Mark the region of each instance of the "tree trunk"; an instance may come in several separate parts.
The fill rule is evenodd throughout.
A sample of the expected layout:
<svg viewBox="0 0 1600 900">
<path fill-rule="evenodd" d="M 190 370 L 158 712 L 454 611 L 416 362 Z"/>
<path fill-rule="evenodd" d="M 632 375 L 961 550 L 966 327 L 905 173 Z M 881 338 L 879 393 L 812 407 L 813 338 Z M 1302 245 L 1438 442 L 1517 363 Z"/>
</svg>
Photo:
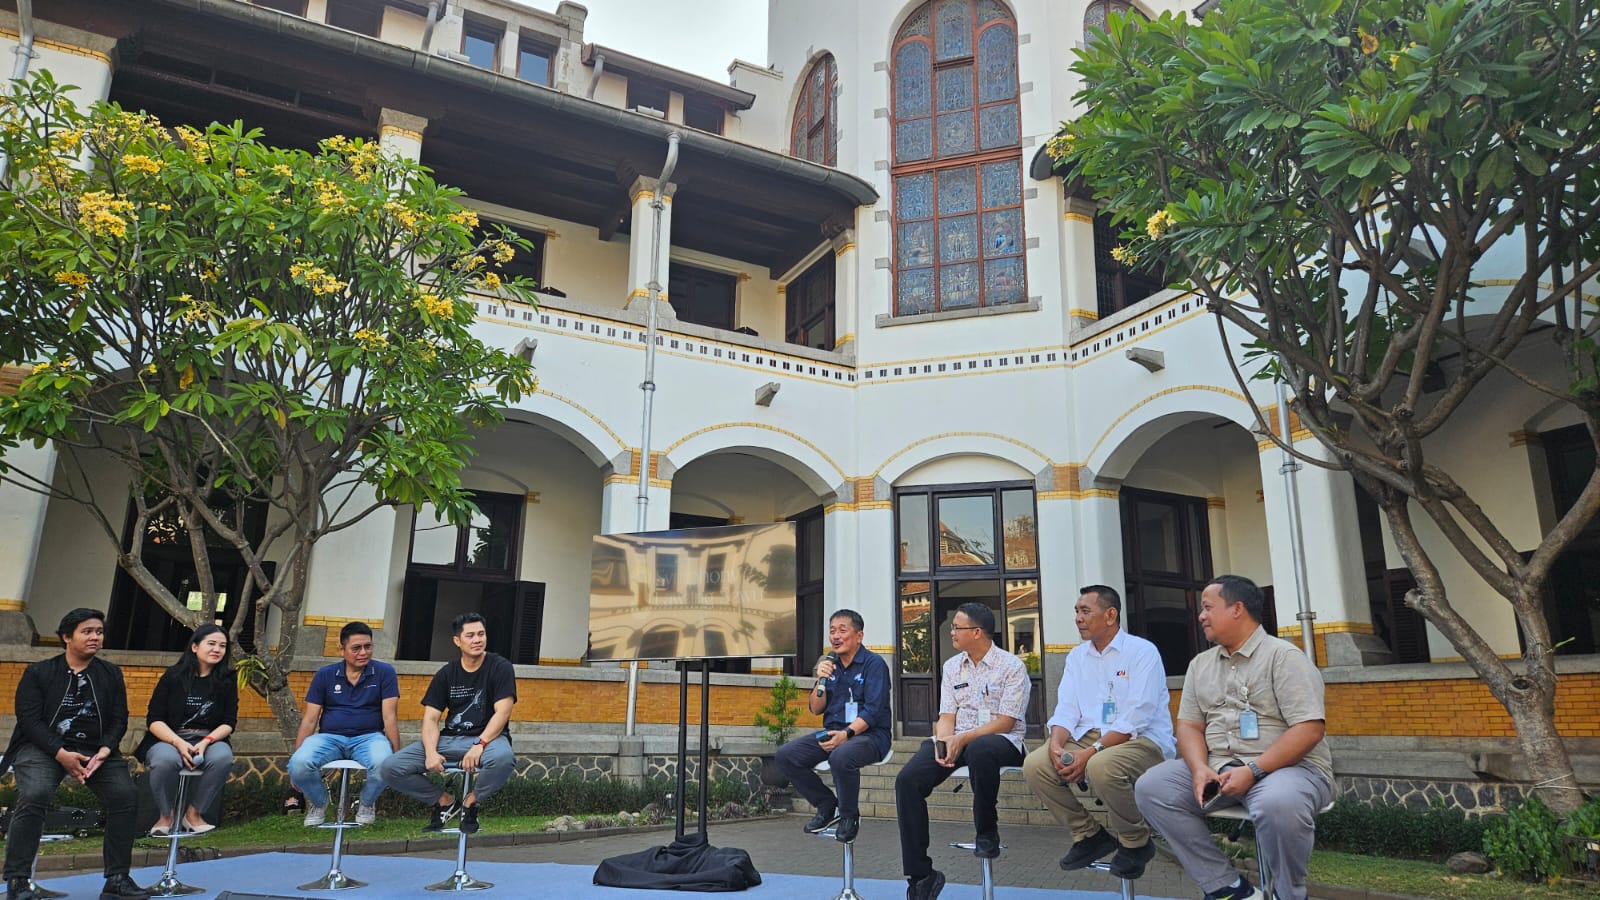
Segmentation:
<svg viewBox="0 0 1600 900">
<path fill-rule="evenodd" d="M 1510 697 L 1495 695 L 1509 711 L 1523 752 L 1527 759 L 1530 787 L 1560 818 L 1566 818 L 1581 806 L 1584 798 L 1563 740 L 1554 722 L 1554 678 L 1548 688 L 1534 679 L 1518 675 L 1509 685 Z"/>
</svg>

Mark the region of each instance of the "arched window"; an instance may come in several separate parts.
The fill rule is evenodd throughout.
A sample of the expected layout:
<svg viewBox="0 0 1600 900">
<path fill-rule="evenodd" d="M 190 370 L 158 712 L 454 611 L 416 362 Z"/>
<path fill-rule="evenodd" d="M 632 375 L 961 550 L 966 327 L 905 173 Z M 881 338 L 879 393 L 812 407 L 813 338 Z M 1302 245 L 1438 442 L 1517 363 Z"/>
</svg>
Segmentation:
<svg viewBox="0 0 1600 900">
<path fill-rule="evenodd" d="M 1114 14 L 1132 12 L 1136 15 L 1143 16 L 1128 0 L 1092 0 L 1085 13 L 1084 24 L 1084 30 L 1086 34 L 1091 30 L 1105 31 L 1110 15 Z"/>
<path fill-rule="evenodd" d="M 834 58 L 830 55 L 825 55 L 813 63 L 801 83 L 801 93 L 795 110 L 791 133 L 791 155 L 824 165 L 833 166 L 837 164 L 837 113 L 835 101 L 837 70 Z"/>
<path fill-rule="evenodd" d="M 895 252 L 895 315 L 903 315 L 1020 303 L 1026 301 L 1016 21 L 1000 0 L 931 0 L 908 18 L 896 38 L 891 59 Z"/>
</svg>

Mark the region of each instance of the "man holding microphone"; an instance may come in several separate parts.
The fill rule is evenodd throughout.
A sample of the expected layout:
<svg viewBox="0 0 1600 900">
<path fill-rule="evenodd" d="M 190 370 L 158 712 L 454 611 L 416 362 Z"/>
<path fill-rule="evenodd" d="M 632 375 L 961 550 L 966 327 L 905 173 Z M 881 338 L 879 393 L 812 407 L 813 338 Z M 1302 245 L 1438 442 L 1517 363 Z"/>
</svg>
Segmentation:
<svg viewBox="0 0 1600 900">
<path fill-rule="evenodd" d="M 862 646 L 864 620 L 858 612 L 840 608 L 829 619 L 830 652 L 816 665 L 817 684 L 808 699 L 809 712 L 823 716 L 823 730 L 796 737 L 777 750 L 775 762 L 802 795 L 818 812 L 803 828 L 808 834 L 821 831 L 837 822 L 836 840 L 851 843 L 858 833 L 860 769 L 880 761 L 888 752 L 892 739 L 889 716 L 891 683 L 888 665 L 880 656 Z M 838 797 L 827 788 L 813 768 L 825 759 L 829 762 Z"/>
</svg>

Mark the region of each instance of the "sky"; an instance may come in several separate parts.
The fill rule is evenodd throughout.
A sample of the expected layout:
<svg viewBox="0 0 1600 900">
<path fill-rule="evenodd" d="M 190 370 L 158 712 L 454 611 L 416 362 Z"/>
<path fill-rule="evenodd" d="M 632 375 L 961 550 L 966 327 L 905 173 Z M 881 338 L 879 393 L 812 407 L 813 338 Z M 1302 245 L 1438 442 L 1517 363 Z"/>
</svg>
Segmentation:
<svg viewBox="0 0 1600 900">
<path fill-rule="evenodd" d="M 576 0 L 588 9 L 583 39 L 723 83 L 728 81 L 727 66 L 736 58 L 766 66 L 766 0 Z M 521 0 L 526 5 L 552 13 L 560 0 Z"/>
</svg>

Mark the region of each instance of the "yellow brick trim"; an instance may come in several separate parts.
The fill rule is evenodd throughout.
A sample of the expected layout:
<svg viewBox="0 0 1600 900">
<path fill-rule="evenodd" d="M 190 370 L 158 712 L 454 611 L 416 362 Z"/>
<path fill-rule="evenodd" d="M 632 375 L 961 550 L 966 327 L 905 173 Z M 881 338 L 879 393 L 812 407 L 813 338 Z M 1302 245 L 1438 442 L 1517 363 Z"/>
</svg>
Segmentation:
<svg viewBox="0 0 1600 900">
<path fill-rule="evenodd" d="M 1082 488 L 1081 482 L 1083 466 L 1075 464 L 1052 464 L 1053 490 L 1062 491 L 1076 491 Z"/>
<path fill-rule="evenodd" d="M 702 428 L 685 435 L 663 450 L 659 455 L 666 455 L 690 440 L 700 435 L 725 428 L 748 427 L 766 430 L 785 435 L 810 448 L 842 474 L 844 470 L 830 455 L 814 443 L 795 432 L 760 422 L 742 421 L 723 423 Z"/>
<path fill-rule="evenodd" d="M 1206 506 L 1208 510 L 1221 510 L 1226 509 L 1226 502 L 1225 497 L 1206 497 Z"/>
<path fill-rule="evenodd" d="M 841 257 L 846 253 L 856 249 L 856 244 L 853 242 L 848 242 L 835 249 L 834 254 L 836 258 Z"/>
<path fill-rule="evenodd" d="M 79 56 L 97 60 L 109 66 L 112 62 L 108 54 L 90 49 L 42 37 L 35 37 L 34 42 L 36 48 L 43 48 L 71 55 Z M 20 41 L 20 35 L 16 32 L 0 27 L 0 36 L 15 41 Z"/>
<path fill-rule="evenodd" d="M 923 444 L 949 437 L 975 437 L 992 438 L 1009 443 L 1027 450 L 1048 463 L 1050 459 L 1049 455 L 1037 448 L 1023 441 L 1001 434 L 990 432 L 966 431 L 946 432 L 925 437 L 908 444 L 891 454 L 871 474 L 875 479 L 892 461 Z"/>
<path fill-rule="evenodd" d="M 1291 432 L 1290 444 L 1309 439 L 1314 437 L 1313 433 L 1307 429 L 1302 429 Z M 1264 452 L 1274 449 L 1279 449 L 1277 443 L 1269 439 L 1262 439 L 1257 442 L 1258 448 L 1258 452 Z"/>
<path fill-rule="evenodd" d="M 539 661 L 539 665 L 577 667 L 582 665 L 582 660 L 575 658 L 552 658 L 540 657 Z"/>
<path fill-rule="evenodd" d="M 857 337 L 855 333 L 848 333 L 842 336 L 841 336 L 836 339 L 836 346 L 838 346 L 856 341 Z"/>
<path fill-rule="evenodd" d="M 1164 396 L 1190 390 L 1208 391 L 1218 393 L 1245 403 L 1250 402 L 1244 395 L 1236 391 L 1212 385 L 1191 384 L 1172 387 L 1155 393 L 1133 405 L 1111 422 L 1096 441 L 1085 458 L 1092 459 L 1099 446 L 1107 440 L 1118 425 L 1145 405 L 1151 403 Z"/>
<path fill-rule="evenodd" d="M 648 288 L 636 288 L 627 296 L 629 301 L 642 298 L 647 299 L 650 293 Z M 658 299 L 668 303 L 668 292 L 662 291 L 657 294 Z"/>
<path fill-rule="evenodd" d="M 1537 447 L 1542 446 L 1542 438 L 1537 432 L 1519 431 L 1509 432 L 1510 447 L 1532 446 Z"/>
<path fill-rule="evenodd" d="M 1084 309 L 1078 309 L 1074 308 L 1069 310 L 1069 317 L 1076 319 L 1082 319 L 1091 322 L 1095 322 L 1099 320 L 1099 315 L 1097 311 Z"/>
<path fill-rule="evenodd" d="M 751 674 L 764 675 L 783 675 L 783 668 L 781 667 L 751 667 Z"/>
<path fill-rule="evenodd" d="M 351 617 L 344 617 L 313 615 L 306 615 L 303 620 L 303 624 L 311 626 L 342 627 L 346 624 L 353 621 L 361 621 L 376 629 L 383 628 L 383 620 L 379 618 Z"/>
<path fill-rule="evenodd" d="M 787 284 L 778 284 L 776 287 L 776 292 L 781 296 L 786 294 L 787 288 Z"/>
<path fill-rule="evenodd" d="M 1052 644 L 1046 643 L 1044 646 L 1045 653 L 1050 654 L 1064 654 L 1069 652 L 1078 645 L 1069 643 L 1061 644 Z"/>
<path fill-rule="evenodd" d="M 881 501 L 871 501 L 855 503 L 836 503 L 824 505 L 824 515 L 844 511 L 860 511 L 880 509 L 892 509 L 893 505 L 892 501 L 883 500 Z"/>
<path fill-rule="evenodd" d="M 864 645 L 871 651 L 876 654 L 887 657 L 895 654 L 896 648 L 892 645 Z"/>
<path fill-rule="evenodd" d="M 1115 489 L 1094 488 L 1090 489 L 1036 492 L 1037 500 L 1078 500 L 1095 498 L 1114 499 L 1119 498 L 1119 492 Z"/>
<path fill-rule="evenodd" d="M 26 612 L 27 605 L 25 601 L 18 599 L 0 598 L 0 611 L 9 611 Z"/>
<path fill-rule="evenodd" d="M 654 191 L 642 190 L 632 195 L 629 202 L 635 206 L 642 198 L 649 198 L 654 199 Z M 661 198 L 664 205 L 670 206 L 673 201 L 672 195 L 668 194 Z"/>
<path fill-rule="evenodd" d="M 1083 213 L 1073 211 L 1069 211 L 1064 214 L 1064 220 L 1093 225 L 1093 218 Z"/>
<path fill-rule="evenodd" d="M 1375 634 L 1375 628 L 1372 623 L 1363 622 L 1339 621 L 1337 622 L 1314 622 L 1313 627 L 1313 635 L 1320 635 L 1340 633 L 1361 634 Z M 1297 624 L 1279 626 L 1279 637 L 1287 639 L 1287 635 L 1299 636 L 1302 628 Z"/>
<path fill-rule="evenodd" d="M 595 423 L 622 448 L 627 449 L 628 445 L 626 441 L 595 413 L 568 397 L 545 390 L 541 388 L 536 393 L 565 404 L 585 415 Z"/>
<path fill-rule="evenodd" d="M 408 129 L 395 125 L 382 125 L 379 130 L 380 138 L 385 137 L 393 137 L 407 139 L 414 141 L 420 144 L 424 138 L 422 133 L 414 130 Z"/>
<path fill-rule="evenodd" d="M 1436 664 L 1447 663 L 1462 663 L 1466 662 L 1465 657 L 1455 656 L 1449 657 L 1440 657 L 1431 659 L 1431 662 Z M 1521 659 L 1521 655 L 1517 653 L 1507 653 L 1503 654 L 1497 654 L 1498 658 L 1504 660 L 1517 660 Z"/>
</svg>

